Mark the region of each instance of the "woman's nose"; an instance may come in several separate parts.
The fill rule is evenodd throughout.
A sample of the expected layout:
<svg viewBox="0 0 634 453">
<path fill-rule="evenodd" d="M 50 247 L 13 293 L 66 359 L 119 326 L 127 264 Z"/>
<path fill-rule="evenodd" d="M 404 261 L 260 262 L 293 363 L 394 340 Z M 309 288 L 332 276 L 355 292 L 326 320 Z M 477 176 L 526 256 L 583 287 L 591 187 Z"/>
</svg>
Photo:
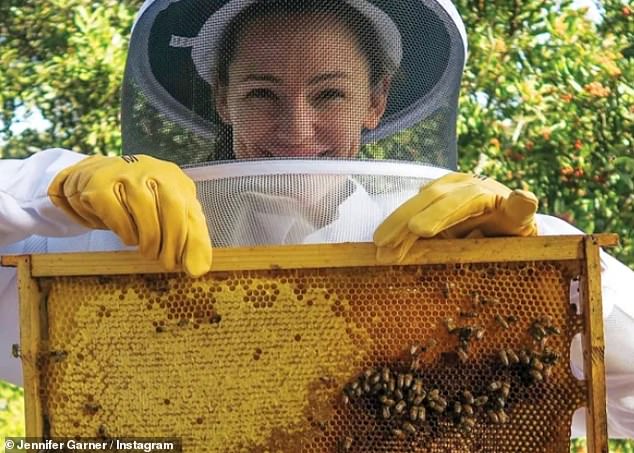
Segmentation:
<svg viewBox="0 0 634 453">
<path fill-rule="evenodd" d="M 314 131 L 314 121 L 312 109 L 309 103 L 302 99 L 291 102 L 287 107 L 281 126 L 278 133 L 282 134 L 281 138 L 289 144 L 297 146 L 307 145 L 312 142 Z"/>
</svg>

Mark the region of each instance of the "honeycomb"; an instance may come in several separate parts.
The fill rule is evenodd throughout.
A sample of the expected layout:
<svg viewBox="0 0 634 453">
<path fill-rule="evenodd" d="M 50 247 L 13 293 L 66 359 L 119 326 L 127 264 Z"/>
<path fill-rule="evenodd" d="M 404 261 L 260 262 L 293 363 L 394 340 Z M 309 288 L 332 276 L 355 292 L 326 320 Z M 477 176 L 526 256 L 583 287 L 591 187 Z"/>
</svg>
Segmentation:
<svg viewBox="0 0 634 453">
<path fill-rule="evenodd" d="M 466 264 L 216 272 L 195 280 L 176 274 L 143 274 L 100 277 L 52 277 L 39 280 L 47 289 L 47 335 L 40 357 L 40 394 L 48 435 L 56 437 L 181 437 L 185 452 L 568 452 L 572 412 L 585 404 L 586 384 L 573 378 L 569 368 L 571 338 L 582 330 L 582 321 L 569 299 L 571 284 L 578 274 L 571 261 L 541 262 Z M 477 409 L 468 430 L 456 422 L 456 417 L 427 410 L 428 416 L 414 431 L 403 433 L 393 421 L 383 417 L 375 399 L 351 390 L 367 380 L 378 383 L 385 370 L 419 378 L 429 393 L 434 388 L 452 408 L 465 392 L 492 397 L 490 383 L 498 381 L 510 387 L 504 406 L 507 421 L 495 422 L 486 407 Z M 547 348 L 561 357 L 550 368 L 548 378 L 528 382 L 522 368 L 503 365 L 499 350 L 535 351 L 547 341 L 533 335 L 536 321 L 546 319 L 556 333 L 548 336 Z M 455 333 L 466 327 L 479 334 L 467 343 Z M 455 354 L 462 346 L 467 354 Z"/>
</svg>

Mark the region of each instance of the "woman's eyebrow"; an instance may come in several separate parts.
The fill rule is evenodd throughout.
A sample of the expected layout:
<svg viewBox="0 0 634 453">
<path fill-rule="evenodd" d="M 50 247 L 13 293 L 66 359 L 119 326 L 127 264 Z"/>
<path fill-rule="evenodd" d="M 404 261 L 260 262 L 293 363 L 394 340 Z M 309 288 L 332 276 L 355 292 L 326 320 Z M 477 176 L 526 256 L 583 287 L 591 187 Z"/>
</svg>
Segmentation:
<svg viewBox="0 0 634 453">
<path fill-rule="evenodd" d="M 309 81 L 309 85 L 313 85 L 319 83 L 323 81 L 334 79 L 346 78 L 350 75 L 348 73 L 341 71 L 337 72 L 333 72 L 321 74 L 310 79 Z"/>
<path fill-rule="evenodd" d="M 282 80 L 272 75 L 264 74 L 249 74 L 242 79 L 241 82 L 258 81 L 270 82 L 278 84 L 282 84 Z"/>
</svg>

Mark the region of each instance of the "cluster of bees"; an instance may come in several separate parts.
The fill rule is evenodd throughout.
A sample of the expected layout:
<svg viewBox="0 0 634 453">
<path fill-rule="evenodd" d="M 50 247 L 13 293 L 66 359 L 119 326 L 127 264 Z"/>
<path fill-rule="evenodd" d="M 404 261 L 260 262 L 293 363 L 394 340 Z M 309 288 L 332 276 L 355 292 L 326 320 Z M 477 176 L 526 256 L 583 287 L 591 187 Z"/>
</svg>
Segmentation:
<svg viewBox="0 0 634 453">
<path fill-rule="evenodd" d="M 379 370 L 372 368 L 366 370 L 358 377 L 344 387 L 342 398 L 343 404 L 350 404 L 354 400 L 365 399 L 376 412 L 375 416 L 384 422 L 395 439 L 413 438 L 418 432 L 429 433 L 430 426 L 440 420 L 452 422 L 460 432 L 467 435 L 475 429 L 479 418 L 485 422 L 494 425 L 502 425 L 509 422 L 508 405 L 511 388 L 511 380 L 493 380 L 486 385 L 482 394 L 477 395 L 470 390 L 462 390 L 451 396 L 444 394 L 441 389 L 424 381 L 424 370 L 421 363 L 422 354 L 437 344 L 432 340 L 424 344 L 413 344 L 409 350 L 410 365 L 401 364 L 387 366 Z M 501 348 L 492 362 L 494 367 L 515 371 L 523 385 L 532 385 L 546 380 L 552 375 L 552 368 L 561 357 L 547 346 L 549 337 L 561 334 L 559 330 L 546 315 L 532 322 L 528 330 L 534 345 L 516 350 L 509 348 Z M 486 330 L 477 326 L 458 326 L 451 317 L 444 321 L 448 332 L 457 338 L 457 347 L 453 353 L 462 364 L 466 363 L 469 356 L 469 346 L 473 340 L 482 340 Z M 503 331 L 518 320 L 515 316 L 502 316 L 497 314 L 494 320 Z M 340 442 L 340 451 L 349 451 L 354 443 L 352 437 L 347 437 Z M 476 318 L 477 314 L 460 312 L 461 318 Z"/>
<path fill-rule="evenodd" d="M 547 342 L 550 336 L 555 335 L 560 335 L 560 331 L 557 327 L 553 325 L 549 317 L 544 316 L 537 320 L 534 320 L 529 329 L 529 332 L 534 341 L 538 344 L 537 348 L 523 348 L 516 352 L 512 348 L 502 349 L 498 352 L 499 359 L 502 365 L 506 367 L 519 367 L 521 379 L 528 384 L 544 381 L 550 377 L 552 373 L 552 367 L 557 363 L 560 358 L 559 354 L 547 346 Z"/>
<path fill-rule="evenodd" d="M 426 423 L 433 417 L 444 416 L 455 424 L 462 433 L 470 434 L 476 426 L 478 413 L 485 415 L 492 424 L 505 424 L 510 419 L 504 410 L 512 385 L 506 381 L 492 381 L 487 388 L 487 394 L 475 395 L 470 390 L 463 390 L 450 399 L 438 387 L 426 387 L 422 378 L 416 373 L 399 371 L 388 366 L 380 370 L 368 369 L 359 377 L 344 388 L 343 397 L 344 404 L 350 404 L 352 400 L 364 397 L 371 400 L 378 413 L 377 417 L 390 425 L 391 434 L 397 439 L 404 439 L 426 429 Z M 351 438 L 346 438 L 341 445 L 351 447 Z"/>
</svg>

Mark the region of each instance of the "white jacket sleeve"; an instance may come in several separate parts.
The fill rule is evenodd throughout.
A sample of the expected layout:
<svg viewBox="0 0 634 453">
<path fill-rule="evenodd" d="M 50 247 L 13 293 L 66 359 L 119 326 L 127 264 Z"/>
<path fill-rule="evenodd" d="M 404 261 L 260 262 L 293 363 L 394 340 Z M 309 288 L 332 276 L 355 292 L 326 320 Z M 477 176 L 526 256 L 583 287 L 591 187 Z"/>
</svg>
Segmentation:
<svg viewBox="0 0 634 453">
<path fill-rule="evenodd" d="M 8 381 L 16 385 L 22 385 L 21 360 L 10 357 L 11 344 L 20 344 L 19 327 L 19 303 L 17 289 L 16 269 L 11 268 L 0 267 L 0 381 Z M 125 246 L 115 234 L 106 230 L 91 230 L 87 233 L 71 238 L 55 238 L 32 235 L 25 239 L 6 246 L 0 246 L 0 256 L 7 255 L 47 253 L 128 250 L 135 250 L 133 246 Z"/>
<path fill-rule="evenodd" d="M 51 202 L 47 194 L 48 187 L 58 172 L 86 157 L 82 154 L 57 148 L 39 152 L 28 158 L 20 160 L 8 159 L 0 159 L 0 246 L 5 246 L 35 234 L 43 236 L 70 236 L 85 233 L 88 229 L 78 224 L 60 209 L 56 208 Z"/>
<path fill-rule="evenodd" d="M 603 251 L 600 255 L 602 272 L 601 277 L 604 327 L 607 400 L 608 434 L 612 438 L 634 438 L 634 338 L 632 334 L 634 330 L 634 271 Z M 538 215 L 537 221 L 540 235 L 549 235 L 583 234 L 584 233 L 562 220 L 551 216 Z M 584 376 L 581 340 L 578 336 L 573 342 L 571 349 L 571 367 L 574 375 L 581 380 Z M 585 436 L 585 413 L 580 410 L 575 415 L 572 426 L 573 437 Z M 572 297 L 576 296 L 574 287 Z"/>
</svg>

